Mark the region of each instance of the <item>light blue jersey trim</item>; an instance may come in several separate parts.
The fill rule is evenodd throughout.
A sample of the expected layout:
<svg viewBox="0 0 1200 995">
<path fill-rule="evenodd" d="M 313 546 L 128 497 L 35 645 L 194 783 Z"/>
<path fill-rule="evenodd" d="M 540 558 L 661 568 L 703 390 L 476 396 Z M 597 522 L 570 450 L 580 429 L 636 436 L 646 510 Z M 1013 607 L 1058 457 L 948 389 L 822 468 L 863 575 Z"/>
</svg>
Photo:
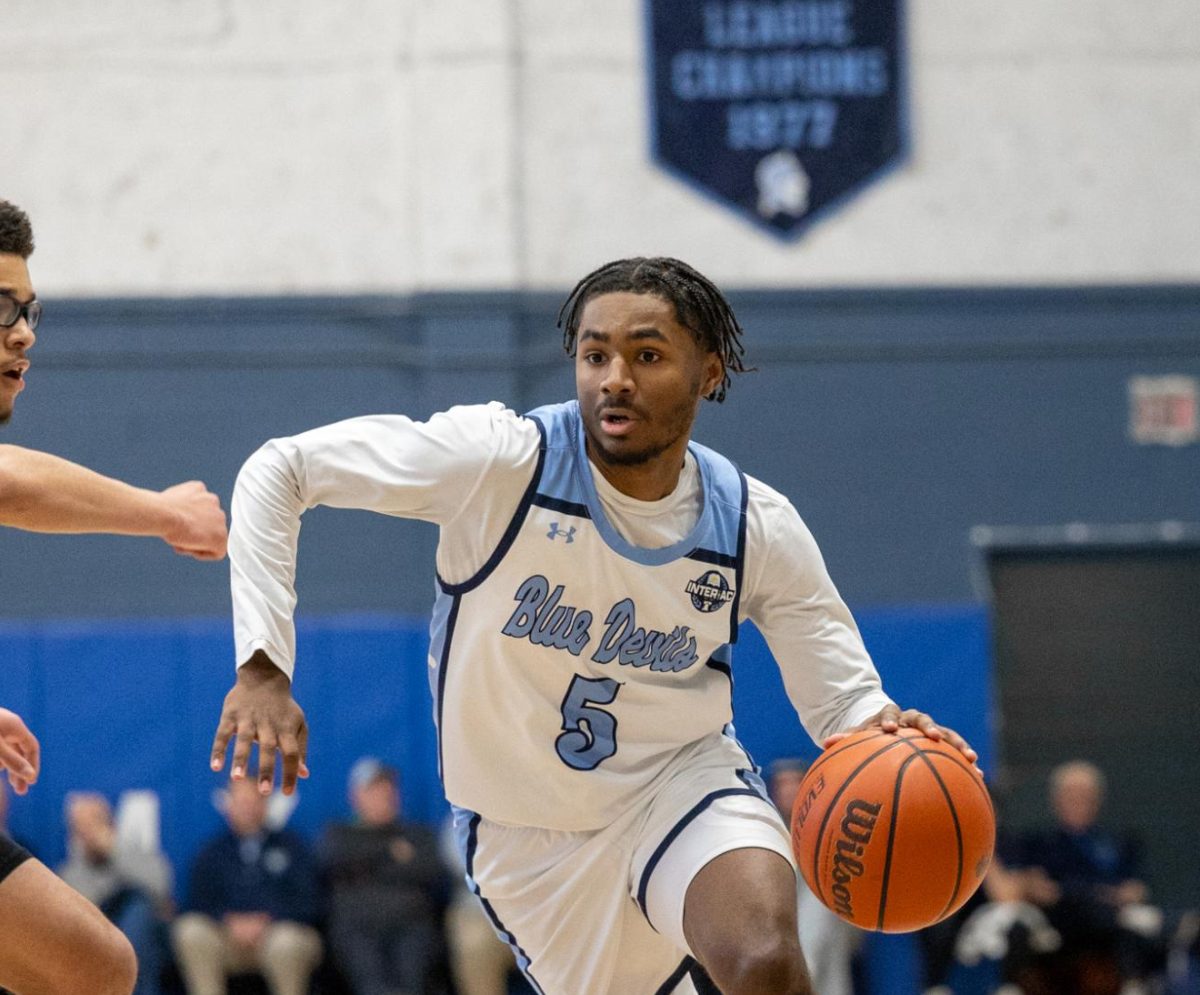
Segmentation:
<svg viewBox="0 0 1200 995">
<path fill-rule="evenodd" d="M 625 540 L 607 518 L 597 492 L 587 456 L 582 420 L 576 408 L 572 415 L 575 423 L 576 447 L 575 471 L 597 530 L 610 548 L 623 557 L 645 565 L 658 565 L 677 560 L 704 543 L 700 542 L 711 530 L 711 502 L 708 498 L 711 483 L 709 471 L 705 461 L 697 459 L 702 481 L 703 506 L 699 517 L 691 532 L 678 542 L 669 546 L 651 549 L 636 546 Z"/>
<path fill-rule="evenodd" d="M 596 488 L 586 450 L 586 440 L 577 400 L 537 408 L 528 415 L 545 427 L 547 456 L 534 504 L 546 499 L 550 507 L 583 506 L 607 546 L 623 558 L 645 565 L 660 565 L 690 556 L 702 561 L 739 569 L 744 544 L 745 478 L 728 459 L 697 443 L 689 443 L 689 451 L 696 460 L 702 483 L 702 507 L 700 516 L 688 535 L 670 546 L 651 549 L 639 547 L 624 539 L 606 516 Z"/>
</svg>

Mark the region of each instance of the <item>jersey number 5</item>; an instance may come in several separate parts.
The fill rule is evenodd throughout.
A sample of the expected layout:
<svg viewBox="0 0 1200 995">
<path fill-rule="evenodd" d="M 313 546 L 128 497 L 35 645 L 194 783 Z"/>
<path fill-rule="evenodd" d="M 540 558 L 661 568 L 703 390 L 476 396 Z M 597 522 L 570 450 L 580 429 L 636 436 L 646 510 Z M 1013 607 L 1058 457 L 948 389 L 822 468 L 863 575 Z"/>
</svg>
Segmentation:
<svg viewBox="0 0 1200 995">
<path fill-rule="evenodd" d="M 597 679 L 587 678 L 576 675 L 572 680 L 562 704 L 563 732 L 556 740 L 556 750 L 561 760 L 571 768 L 584 771 L 593 769 L 617 751 L 616 739 L 617 719 L 611 713 L 595 706 L 613 703 L 621 684 L 610 678 Z"/>
</svg>

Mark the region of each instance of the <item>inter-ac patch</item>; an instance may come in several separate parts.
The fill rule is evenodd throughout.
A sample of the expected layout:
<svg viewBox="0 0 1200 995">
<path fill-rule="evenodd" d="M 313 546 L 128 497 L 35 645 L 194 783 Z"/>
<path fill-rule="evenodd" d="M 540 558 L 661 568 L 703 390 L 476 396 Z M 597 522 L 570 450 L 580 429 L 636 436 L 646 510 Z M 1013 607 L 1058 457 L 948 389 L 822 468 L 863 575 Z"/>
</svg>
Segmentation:
<svg viewBox="0 0 1200 995">
<path fill-rule="evenodd" d="M 709 570 L 696 579 L 688 582 L 684 591 L 690 595 L 693 606 L 699 611 L 707 613 L 717 611 L 725 604 L 732 601 L 735 593 L 724 576 L 717 570 Z"/>
</svg>

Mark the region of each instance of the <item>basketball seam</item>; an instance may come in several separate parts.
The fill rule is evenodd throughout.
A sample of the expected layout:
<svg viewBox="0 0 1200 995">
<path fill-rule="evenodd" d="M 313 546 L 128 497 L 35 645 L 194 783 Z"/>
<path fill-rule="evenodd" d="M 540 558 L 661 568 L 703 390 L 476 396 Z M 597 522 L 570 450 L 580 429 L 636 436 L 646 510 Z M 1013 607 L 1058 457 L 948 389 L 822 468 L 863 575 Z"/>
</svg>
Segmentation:
<svg viewBox="0 0 1200 995">
<path fill-rule="evenodd" d="M 914 755 L 902 762 L 896 776 L 885 856 L 884 868 L 881 881 L 877 924 L 876 928 L 882 931 L 884 922 L 891 867 L 896 833 L 899 820 L 899 803 L 904 777 L 910 764 L 920 755 L 920 751 L 913 747 Z"/>
<path fill-rule="evenodd" d="M 971 781 L 982 795 L 994 820 L 995 816 L 994 804 L 983 780 L 977 771 L 974 765 L 967 761 L 962 753 L 950 746 L 952 752 L 926 751 L 927 756 L 943 757 L 952 762 L 971 776 Z M 944 744 L 949 747 L 949 743 Z"/>
<path fill-rule="evenodd" d="M 960 821 L 954 801 L 940 773 L 936 768 L 929 755 L 906 739 L 905 741 L 913 752 L 914 758 L 920 758 L 927 766 L 935 779 L 945 798 L 954 824 L 958 853 L 956 880 L 950 898 L 935 921 L 939 921 L 953 905 L 962 886 L 964 854 L 965 849 Z M 933 755 L 949 757 L 953 762 L 955 759 L 952 754 L 934 753 Z M 896 821 L 898 810 L 893 812 L 893 827 Z"/>
<path fill-rule="evenodd" d="M 812 763 L 806 772 L 806 776 L 818 772 L 823 765 L 833 759 L 845 750 L 885 735 L 893 735 L 879 730 L 871 735 L 849 741 L 843 741 L 836 744 L 825 751 Z"/>
</svg>

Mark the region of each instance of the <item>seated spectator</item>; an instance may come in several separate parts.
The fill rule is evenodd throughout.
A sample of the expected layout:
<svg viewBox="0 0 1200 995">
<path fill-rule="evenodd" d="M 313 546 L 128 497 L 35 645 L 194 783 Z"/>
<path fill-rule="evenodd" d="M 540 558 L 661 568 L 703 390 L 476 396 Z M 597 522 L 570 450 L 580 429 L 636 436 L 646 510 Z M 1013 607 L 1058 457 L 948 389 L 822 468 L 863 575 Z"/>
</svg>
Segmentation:
<svg viewBox="0 0 1200 995">
<path fill-rule="evenodd" d="M 1141 878 L 1138 850 L 1134 843 L 1097 825 L 1105 790 L 1105 778 L 1098 768 L 1081 760 L 1056 766 L 1049 779 L 1050 803 L 1056 823 L 1050 828 L 1026 836 L 1020 858 L 1021 887 L 1026 899 L 1042 907 L 1064 943 L 1053 987 L 1087 991 L 1120 990 L 1128 995 L 1146 990 L 1146 982 L 1158 953 L 1157 934 L 1162 915 L 1148 904 L 1148 888 Z"/>
<path fill-rule="evenodd" d="M 852 962 L 862 942 L 862 932 L 836 915 L 820 902 L 807 886 L 802 877 L 797 874 L 799 932 L 801 945 L 813 984 L 813 990 L 821 995 L 853 995 Z M 770 797 L 789 826 L 793 805 L 808 766 L 803 760 L 783 758 L 772 763 L 768 772 L 768 786 Z"/>
<path fill-rule="evenodd" d="M 348 789 L 355 820 L 329 826 L 321 848 L 323 868 L 331 891 L 329 935 L 336 960 L 357 995 L 419 995 L 426 990 L 433 966 L 445 957 L 442 927 L 449 886 L 448 873 L 440 858 L 436 837 L 430 829 L 402 821 L 400 787 L 396 771 L 372 757 L 363 757 L 351 768 Z"/>
<path fill-rule="evenodd" d="M 994 991 L 999 995 L 1039 995 L 1038 969 L 1046 956 L 1059 950 L 1062 941 L 1041 910 L 1028 899 L 1024 872 L 1009 869 L 1005 856 L 1011 849 L 1007 835 L 998 833 L 996 853 L 981 886 L 955 915 L 916 933 L 924 959 L 925 995 L 950 995 L 958 991 Z"/>
<path fill-rule="evenodd" d="M 92 792 L 75 792 L 68 795 L 65 810 L 68 832 L 68 860 L 58 868 L 59 877 L 98 907 L 125 935 L 136 953 L 139 967 L 134 995 L 158 995 L 165 951 L 163 929 L 171 914 L 172 868 L 155 841 L 148 842 L 128 833 L 119 833 L 110 805 L 102 795 Z"/>
<path fill-rule="evenodd" d="M 206 843 L 192 865 L 186 914 L 178 918 L 172 932 L 175 952 L 189 995 L 225 995 L 227 975 L 255 972 L 263 974 L 272 995 L 307 995 L 310 978 L 322 957 L 322 941 L 315 927 L 320 915 L 320 895 L 316 863 L 303 839 L 296 833 L 267 826 L 267 801 L 252 778 L 230 782 L 225 813 L 229 828 Z"/>
</svg>

